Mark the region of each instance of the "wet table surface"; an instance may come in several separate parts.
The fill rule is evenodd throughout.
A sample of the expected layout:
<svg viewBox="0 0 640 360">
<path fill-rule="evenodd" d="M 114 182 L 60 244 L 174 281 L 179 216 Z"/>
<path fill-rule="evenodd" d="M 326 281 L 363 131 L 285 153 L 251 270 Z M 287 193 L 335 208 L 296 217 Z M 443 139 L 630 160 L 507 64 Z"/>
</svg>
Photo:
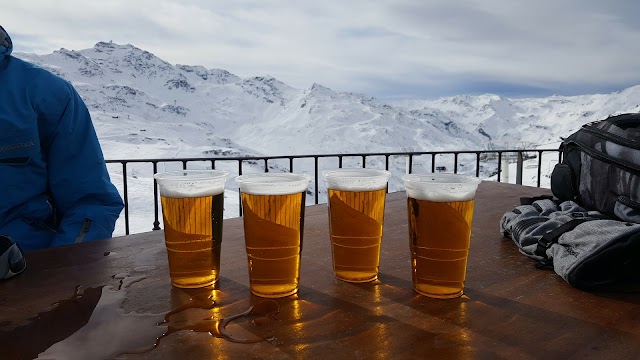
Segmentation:
<svg viewBox="0 0 640 360">
<path fill-rule="evenodd" d="M 104 358 L 133 359 L 218 359 L 279 358 L 385 359 L 400 358 L 473 359 L 477 358 L 546 359 L 557 358 L 640 359 L 640 295 L 629 293 L 589 293 L 572 288 L 551 270 L 536 269 L 533 262 L 519 253 L 511 241 L 502 237 L 498 230 L 500 217 L 519 203 L 519 197 L 544 194 L 548 190 L 483 181 L 477 194 L 465 293 L 461 298 L 447 300 L 429 299 L 412 291 L 405 193 L 388 194 L 387 199 L 379 281 L 365 284 L 350 284 L 335 279 L 332 272 L 326 204 L 308 207 L 306 213 L 300 289 L 297 295 L 270 301 L 250 295 L 241 217 L 224 221 L 221 274 L 218 289 L 180 290 L 170 286 L 162 231 L 151 232 L 28 253 L 28 269 L 18 277 L 0 283 L 0 359 L 32 359 L 59 341 L 48 353 L 81 359 Z"/>
</svg>

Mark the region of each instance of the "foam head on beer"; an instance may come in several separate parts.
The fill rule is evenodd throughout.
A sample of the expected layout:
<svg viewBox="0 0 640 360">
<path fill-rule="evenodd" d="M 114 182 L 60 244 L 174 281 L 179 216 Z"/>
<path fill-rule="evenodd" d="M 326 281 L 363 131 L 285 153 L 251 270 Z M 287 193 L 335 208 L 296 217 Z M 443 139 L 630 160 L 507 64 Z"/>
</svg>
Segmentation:
<svg viewBox="0 0 640 360">
<path fill-rule="evenodd" d="M 284 195 L 304 192 L 307 190 L 310 177 L 305 174 L 279 173 L 262 173 L 258 174 L 248 174 L 235 177 L 241 191 L 245 193 L 256 195 Z"/>
<path fill-rule="evenodd" d="M 436 202 L 468 201 L 474 199 L 477 187 L 481 180 L 474 177 L 469 177 L 453 174 L 410 174 L 404 176 L 403 179 L 408 197 L 420 200 L 426 200 Z"/>
<path fill-rule="evenodd" d="M 355 169 L 344 168 L 340 169 L 330 170 L 323 171 L 323 176 L 328 188 L 337 190 L 348 191 L 369 191 L 382 189 L 386 188 L 390 175 L 389 171 L 372 169 Z"/>
<path fill-rule="evenodd" d="M 157 174 L 154 176 L 158 183 L 159 189 L 162 196 L 173 198 L 200 197 L 207 196 L 213 196 L 224 192 L 224 187 L 228 172 L 221 170 L 184 170 L 182 171 L 175 171 Z"/>
</svg>

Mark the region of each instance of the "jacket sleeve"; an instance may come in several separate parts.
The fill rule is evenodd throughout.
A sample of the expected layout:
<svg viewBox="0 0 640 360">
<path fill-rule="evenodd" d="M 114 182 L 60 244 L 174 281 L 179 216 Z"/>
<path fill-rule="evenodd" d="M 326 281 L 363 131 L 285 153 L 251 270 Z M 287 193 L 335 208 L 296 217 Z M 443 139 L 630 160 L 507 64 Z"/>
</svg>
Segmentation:
<svg viewBox="0 0 640 360">
<path fill-rule="evenodd" d="M 117 190 L 110 180 L 99 143 L 87 107 L 71 84 L 65 82 L 68 98 L 66 105 L 56 115 L 59 119 L 44 146 L 49 186 L 60 221 L 55 238 L 50 246 L 55 246 L 111 237 L 117 219 L 123 207 L 123 202 Z"/>
</svg>

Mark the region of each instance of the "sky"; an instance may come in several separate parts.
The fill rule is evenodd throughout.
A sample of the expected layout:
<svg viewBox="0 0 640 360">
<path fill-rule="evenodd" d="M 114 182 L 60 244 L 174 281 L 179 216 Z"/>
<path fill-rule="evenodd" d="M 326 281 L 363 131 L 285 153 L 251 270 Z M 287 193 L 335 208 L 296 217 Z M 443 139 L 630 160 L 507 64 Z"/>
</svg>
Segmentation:
<svg viewBox="0 0 640 360">
<path fill-rule="evenodd" d="M 0 10 L 0 23 L 12 37 L 15 51 L 43 54 L 62 48 L 77 50 L 93 47 L 100 40 L 138 46 L 173 64 L 199 65 L 227 70 L 241 77 L 270 75 L 294 87 L 302 89 L 318 83 L 338 91 L 354 91 L 381 98 L 433 98 L 450 95 L 491 93 L 513 97 L 527 97 L 608 93 L 640 84 L 640 21 L 640 0 L 351 0 L 108 0 L 22 0 L 4 2 Z"/>
</svg>

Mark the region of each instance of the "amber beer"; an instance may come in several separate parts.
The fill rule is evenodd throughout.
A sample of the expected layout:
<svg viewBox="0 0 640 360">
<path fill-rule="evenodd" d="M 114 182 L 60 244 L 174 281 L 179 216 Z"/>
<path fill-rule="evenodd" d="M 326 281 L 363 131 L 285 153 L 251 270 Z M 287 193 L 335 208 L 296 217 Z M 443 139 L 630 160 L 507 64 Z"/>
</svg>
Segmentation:
<svg viewBox="0 0 640 360">
<path fill-rule="evenodd" d="M 409 175 L 404 178 L 408 196 L 407 202 L 408 206 L 410 245 L 412 260 L 412 275 L 414 289 L 421 294 L 437 298 L 453 298 L 461 296 L 463 292 L 473 216 L 475 191 L 479 182 L 477 178 L 471 178 L 449 174 L 440 174 L 436 175 Z"/>
<path fill-rule="evenodd" d="M 228 173 L 221 171 L 207 171 L 187 170 L 170 173 L 157 174 L 156 176 L 160 189 L 165 235 L 165 242 L 167 250 L 170 276 L 172 285 L 182 288 L 196 288 L 215 285 L 219 277 L 222 236 L 224 193 L 224 182 Z"/>
<path fill-rule="evenodd" d="M 383 229 L 386 189 L 389 173 L 385 171 L 370 169 L 338 169 L 323 172 L 328 189 L 329 220 L 334 272 L 337 278 L 349 282 L 369 282 L 377 279 L 378 275 L 381 242 Z"/>
<path fill-rule="evenodd" d="M 301 252 L 303 240 L 305 200 L 309 177 L 305 175 L 291 174 L 254 174 L 239 176 L 237 179 L 241 192 L 245 238 L 251 292 L 258 296 L 271 298 L 282 297 L 294 294 L 298 291 Z"/>
</svg>

